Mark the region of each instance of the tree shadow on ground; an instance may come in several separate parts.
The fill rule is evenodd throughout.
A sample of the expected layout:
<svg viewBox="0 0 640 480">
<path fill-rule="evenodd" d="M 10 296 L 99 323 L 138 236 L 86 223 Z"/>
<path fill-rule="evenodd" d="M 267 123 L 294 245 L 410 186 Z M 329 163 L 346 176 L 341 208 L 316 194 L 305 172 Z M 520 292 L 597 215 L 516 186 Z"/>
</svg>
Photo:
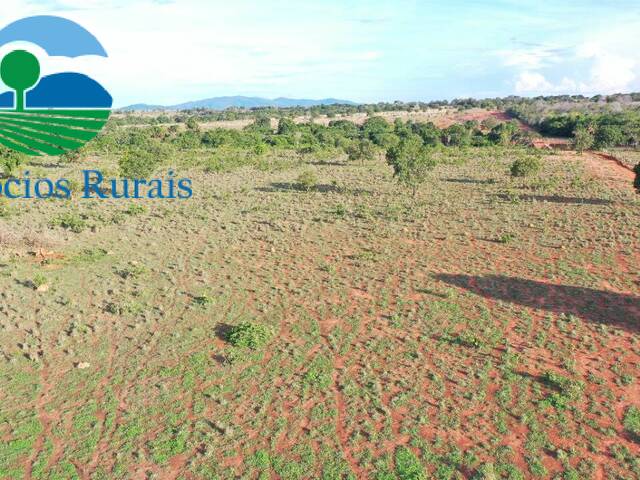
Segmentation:
<svg viewBox="0 0 640 480">
<path fill-rule="evenodd" d="M 600 205 L 609 205 L 613 203 L 613 201 L 601 199 L 593 199 L 577 197 L 570 197 L 554 195 L 518 195 L 515 199 L 522 201 L 531 201 L 555 203 L 566 204 Z M 505 194 L 500 194 L 496 196 L 503 200 L 508 200 L 510 201 L 514 198 Z"/>
<path fill-rule="evenodd" d="M 485 180 L 466 178 L 445 178 L 444 181 L 451 183 L 471 184 L 486 185 L 494 184 L 497 182 L 492 179 L 485 179 Z"/>
<path fill-rule="evenodd" d="M 324 184 L 319 184 L 309 188 L 299 183 L 290 183 L 272 183 L 266 187 L 261 187 L 254 189 L 257 191 L 269 193 L 278 192 L 308 192 L 331 193 L 353 194 L 357 195 L 364 194 L 370 194 L 369 191 L 361 189 L 348 189 L 334 185 Z"/>
<path fill-rule="evenodd" d="M 230 333 L 233 328 L 233 326 L 229 324 L 223 323 L 221 323 L 215 326 L 214 332 L 216 336 L 216 337 L 225 342 L 227 342 Z"/>
<path fill-rule="evenodd" d="M 319 166 L 326 166 L 345 167 L 349 165 L 349 164 L 345 162 L 331 161 L 314 161 L 310 162 L 307 162 L 308 165 Z"/>
<path fill-rule="evenodd" d="M 573 314 L 590 322 L 622 328 L 632 333 L 640 333 L 640 297 L 612 292 L 603 291 L 582 287 L 549 284 L 525 279 L 495 275 L 477 276 L 446 274 L 438 274 L 435 278 L 451 285 L 460 287 L 486 298 L 501 300 L 533 308 L 546 310 L 558 313 Z"/>
</svg>

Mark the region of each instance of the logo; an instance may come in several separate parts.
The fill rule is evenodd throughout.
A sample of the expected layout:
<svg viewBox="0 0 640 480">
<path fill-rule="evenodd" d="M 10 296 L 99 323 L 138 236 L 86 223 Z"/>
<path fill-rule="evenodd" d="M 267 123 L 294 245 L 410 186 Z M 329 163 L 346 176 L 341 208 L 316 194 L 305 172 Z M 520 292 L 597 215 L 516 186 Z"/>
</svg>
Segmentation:
<svg viewBox="0 0 640 480">
<path fill-rule="evenodd" d="M 8 51 L 0 62 L 0 77 L 3 84 L 11 90 L 0 94 L 0 145 L 31 156 L 49 155 L 56 156 L 80 148 L 98 134 L 108 120 L 113 98 L 98 82 L 84 74 L 71 72 L 60 72 L 42 75 L 44 65 L 54 57 L 75 58 L 88 55 L 107 57 L 107 53 L 97 39 L 79 24 L 64 18 L 53 16 L 35 16 L 21 19 L 8 25 L 0 30 L 0 48 L 2 52 Z M 11 49 L 12 44 L 20 42 L 20 48 Z"/>
</svg>

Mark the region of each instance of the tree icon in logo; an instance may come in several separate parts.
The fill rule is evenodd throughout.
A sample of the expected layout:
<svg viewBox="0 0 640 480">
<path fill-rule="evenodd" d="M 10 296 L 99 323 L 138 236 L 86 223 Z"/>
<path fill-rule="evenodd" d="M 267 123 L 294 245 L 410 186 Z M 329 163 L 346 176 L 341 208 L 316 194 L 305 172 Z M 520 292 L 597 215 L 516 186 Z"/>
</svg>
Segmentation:
<svg viewBox="0 0 640 480">
<path fill-rule="evenodd" d="M 40 76 L 40 64 L 36 57 L 32 54 L 24 50 L 17 50 L 10 53 L 4 57 L 0 65 L 0 76 L 2 80 L 6 85 L 15 90 L 16 94 L 15 99 L 16 111 L 20 112 L 24 111 L 24 102 L 25 92 L 36 84 Z"/>
<path fill-rule="evenodd" d="M 85 74 L 72 72 L 55 73 L 41 77 L 41 63 L 45 64 L 47 57 L 36 56 L 25 47 L 11 51 L 0 62 L 0 79 L 11 91 L 0 93 L 0 145 L 25 154 L 34 156 L 47 155 L 56 156 L 81 147 L 96 136 L 104 126 L 110 115 L 112 104 L 112 97 L 99 83 Z M 105 50 L 93 35 L 77 23 L 61 17 L 51 16 L 35 16 L 18 20 L 0 29 L 0 47 L 13 42 L 31 43 L 50 56 L 74 58 L 87 55 L 107 57 Z"/>
</svg>

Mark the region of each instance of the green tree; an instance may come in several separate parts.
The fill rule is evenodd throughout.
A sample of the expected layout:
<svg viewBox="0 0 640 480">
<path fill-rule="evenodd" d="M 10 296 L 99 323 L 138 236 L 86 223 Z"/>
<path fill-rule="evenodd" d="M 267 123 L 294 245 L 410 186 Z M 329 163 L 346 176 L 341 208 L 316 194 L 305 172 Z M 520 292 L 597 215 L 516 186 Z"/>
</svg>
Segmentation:
<svg viewBox="0 0 640 480">
<path fill-rule="evenodd" d="M 376 140 L 380 141 L 384 138 L 385 134 L 392 133 L 392 126 L 383 118 L 378 116 L 374 116 L 367 119 L 364 123 L 362 127 L 362 132 L 365 137 L 380 145 Z"/>
<path fill-rule="evenodd" d="M 395 177 L 399 182 L 407 187 L 412 189 L 412 194 L 415 198 L 418 186 L 426 180 L 429 171 L 433 169 L 437 163 L 431 154 L 429 150 L 424 144 L 420 136 L 416 135 L 410 135 L 400 141 L 399 145 L 389 148 L 386 155 L 387 163 L 393 167 Z"/>
<path fill-rule="evenodd" d="M 623 133 L 619 126 L 613 125 L 602 125 L 597 128 L 595 136 L 595 146 L 600 149 L 603 148 L 607 148 L 617 146 L 622 144 L 624 140 Z"/>
<path fill-rule="evenodd" d="M 367 139 L 363 139 L 361 140 L 357 140 L 353 142 L 346 148 L 346 152 L 348 156 L 349 160 L 354 161 L 359 160 L 363 162 L 368 159 L 373 158 L 376 152 L 375 146 L 373 142 Z"/>
<path fill-rule="evenodd" d="M 278 129 L 277 131 L 278 135 L 288 135 L 292 134 L 296 132 L 296 124 L 292 119 L 288 118 L 280 118 L 278 125 Z"/>
<path fill-rule="evenodd" d="M 258 116 L 253 123 L 247 126 L 246 129 L 252 131 L 263 133 L 273 133 L 271 125 L 271 121 L 270 117 L 266 116 Z"/>
<path fill-rule="evenodd" d="M 16 91 L 15 97 L 16 111 L 24 111 L 24 106 L 25 92 L 36 84 L 40 76 L 40 65 L 36 57 L 30 53 L 24 50 L 15 50 L 6 55 L 3 59 L 0 65 L 0 76 L 5 84 Z"/>
<path fill-rule="evenodd" d="M 188 130 L 194 132 L 200 132 L 200 127 L 198 122 L 196 118 L 194 117 L 189 117 L 185 124 L 187 129 Z"/>
<path fill-rule="evenodd" d="M 4 147 L 0 147 L 0 165 L 2 166 L 4 177 L 14 177 L 18 168 L 26 162 L 27 157 L 23 154 Z"/>
<path fill-rule="evenodd" d="M 472 131 L 461 124 L 454 124 L 443 130 L 442 135 L 442 139 L 443 143 L 447 146 L 468 146 L 471 142 L 471 135 Z"/>
<path fill-rule="evenodd" d="M 516 122 L 510 121 L 509 122 L 501 123 L 496 126 L 491 130 L 489 134 L 489 138 L 493 143 L 505 146 L 512 144 L 514 138 L 518 132 L 519 128 Z"/>
<path fill-rule="evenodd" d="M 580 153 L 593 147 L 595 140 L 593 133 L 589 129 L 581 126 L 576 128 L 574 132 L 574 147 L 577 152 Z"/>
<path fill-rule="evenodd" d="M 536 155 L 530 155 L 519 158 L 515 160 L 511 167 L 511 175 L 514 177 L 529 177 L 538 174 L 542 168 L 542 164 L 540 158 Z"/>
</svg>

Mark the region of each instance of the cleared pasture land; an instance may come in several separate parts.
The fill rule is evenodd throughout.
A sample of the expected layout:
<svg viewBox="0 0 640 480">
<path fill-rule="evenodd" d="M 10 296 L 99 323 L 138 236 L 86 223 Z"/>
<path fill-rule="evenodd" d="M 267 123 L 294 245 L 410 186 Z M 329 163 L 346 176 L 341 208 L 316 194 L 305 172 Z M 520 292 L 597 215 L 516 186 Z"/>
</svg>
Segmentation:
<svg viewBox="0 0 640 480">
<path fill-rule="evenodd" d="M 640 408 L 640 233 L 639 202 L 628 181 L 602 178 L 579 155 L 548 154 L 539 179 L 513 180 L 507 174 L 514 154 L 508 148 L 485 148 L 462 151 L 437 167 L 413 200 L 392 181 L 390 168 L 381 160 L 347 164 L 342 157 L 322 162 L 310 155 L 273 164 L 278 168 L 244 169 L 228 173 L 208 173 L 199 168 L 180 172 L 195 179 L 193 200 L 160 202 L 20 201 L 3 206 L 1 258 L 0 365 L 0 478 L 325 478 L 419 479 L 424 478 L 640 478 L 640 451 L 634 406 Z M 230 345 L 226 332 L 243 321 L 268 325 L 273 333 L 268 344 L 254 351 Z M 76 175 L 81 167 L 113 169 L 109 159 L 93 158 L 84 166 L 32 166 L 51 176 Z M 297 189 L 297 175 L 311 167 L 320 179 L 310 192 Z"/>
</svg>

